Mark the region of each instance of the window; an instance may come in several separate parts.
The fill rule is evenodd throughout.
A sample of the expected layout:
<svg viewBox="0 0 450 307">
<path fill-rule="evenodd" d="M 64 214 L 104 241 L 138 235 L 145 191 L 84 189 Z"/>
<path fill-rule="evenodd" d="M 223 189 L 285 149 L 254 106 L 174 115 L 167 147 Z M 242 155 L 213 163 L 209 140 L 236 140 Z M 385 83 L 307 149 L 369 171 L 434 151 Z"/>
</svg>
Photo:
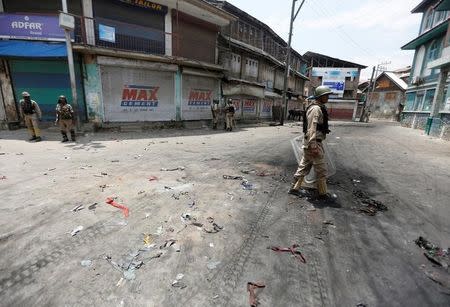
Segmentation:
<svg viewBox="0 0 450 307">
<path fill-rule="evenodd" d="M 430 111 L 433 101 L 435 93 L 435 89 L 431 89 L 433 90 L 427 90 L 424 101 L 422 108 L 422 111 Z"/>
<path fill-rule="evenodd" d="M 423 64 L 426 49 L 424 45 L 422 45 L 416 53 L 416 56 L 414 64 L 414 72 L 413 76 L 420 76 Z"/>
<path fill-rule="evenodd" d="M 446 13 L 448 12 L 445 11 L 437 11 L 435 12 L 434 25 L 435 25 L 439 23 L 446 17 Z"/>
<path fill-rule="evenodd" d="M 438 40 L 434 40 L 430 46 L 428 52 L 426 64 L 427 62 L 427 64 L 432 61 L 437 59 L 439 57 L 440 49 L 440 43 Z M 424 74 L 427 76 L 431 75 L 433 71 L 434 70 L 430 69 L 426 68 Z"/>
<path fill-rule="evenodd" d="M 411 92 L 406 94 L 406 103 L 405 110 L 410 111 L 414 110 L 414 105 L 416 96 L 416 92 Z"/>
<path fill-rule="evenodd" d="M 258 75 L 258 61 L 253 59 L 246 59 L 245 74 L 245 75 L 256 78 Z"/>
<path fill-rule="evenodd" d="M 421 92 L 417 92 L 412 110 L 415 111 L 419 110 L 421 108 L 424 96 L 424 92 L 423 91 Z"/>
<path fill-rule="evenodd" d="M 430 8 L 426 13 L 424 19 L 424 25 L 422 31 L 423 32 L 424 32 L 432 27 L 433 21 L 433 10 Z"/>
<path fill-rule="evenodd" d="M 241 59 L 241 56 L 236 54 L 232 54 L 231 59 L 231 69 L 232 73 L 240 73 L 241 67 L 240 63 Z"/>
</svg>

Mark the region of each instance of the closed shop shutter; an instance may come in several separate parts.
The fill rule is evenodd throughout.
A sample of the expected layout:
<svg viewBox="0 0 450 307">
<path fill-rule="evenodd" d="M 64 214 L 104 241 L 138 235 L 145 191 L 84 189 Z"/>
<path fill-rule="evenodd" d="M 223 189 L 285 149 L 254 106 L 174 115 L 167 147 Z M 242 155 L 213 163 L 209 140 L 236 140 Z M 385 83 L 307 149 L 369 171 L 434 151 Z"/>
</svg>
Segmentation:
<svg viewBox="0 0 450 307">
<path fill-rule="evenodd" d="M 18 59 L 16 60 L 9 60 L 9 64 L 16 102 L 18 103 L 22 97 L 21 93 L 25 91 L 29 92 L 32 99 L 38 103 L 43 114 L 43 121 L 55 121 L 55 109 L 59 95 L 65 95 L 71 104 L 72 98 L 69 73 L 67 62 L 59 60 L 32 60 Z M 81 80 L 80 66 L 75 63 L 75 67 L 78 98 L 78 112 L 81 120 L 86 120 L 86 112 L 83 88 Z"/>
<path fill-rule="evenodd" d="M 183 87 L 182 118 L 185 120 L 195 120 L 210 119 L 212 118 L 211 105 L 214 99 L 219 99 L 219 91 L 218 79 L 200 76 L 188 75 L 184 74 L 182 79 Z"/>
<path fill-rule="evenodd" d="M 260 118 L 272 118 L 272 107 L 274 103 L 273 99 L 267 98 L 265 99 L 263 99 L 261 103 L 262 103 L 260 110 Z"/>
<path fill-rule="evenodd" d="M 256 118 L 257 110 L 257 99 L 253 99 L 245 98 L 247 99 L 243 99 L 242 113 L 244 118 Z"/>
<path fill-rule="evenodd" d="M 174 98 L 174 73 L 165 71 L 156 71 L 144 69 L 123 67 L 107 66 L 101 65 L 101 72 L 102 86 L 105 117 L 105 122 L 126 122 L 149 121 L 168 121 L 176 119 L 176 112 Z"/>
</svg>

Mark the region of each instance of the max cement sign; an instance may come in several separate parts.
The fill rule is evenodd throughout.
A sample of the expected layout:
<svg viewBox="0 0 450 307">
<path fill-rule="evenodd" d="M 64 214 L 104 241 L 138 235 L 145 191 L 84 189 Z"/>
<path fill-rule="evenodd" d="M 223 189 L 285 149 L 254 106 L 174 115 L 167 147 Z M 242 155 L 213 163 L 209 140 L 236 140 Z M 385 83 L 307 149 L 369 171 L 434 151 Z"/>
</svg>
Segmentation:
<svg viewBox="0 0 450 307">
<path fill-rule="evenodd" d="M 2 14 L 0 16 L 0 38 L 17 39 L 42 40 L 53 41 L 65 41 L 65 37 L 64 30 L 59 27 L 59 20 L 57 16 L 36 15 L 24 14 Z"/>
</svg>

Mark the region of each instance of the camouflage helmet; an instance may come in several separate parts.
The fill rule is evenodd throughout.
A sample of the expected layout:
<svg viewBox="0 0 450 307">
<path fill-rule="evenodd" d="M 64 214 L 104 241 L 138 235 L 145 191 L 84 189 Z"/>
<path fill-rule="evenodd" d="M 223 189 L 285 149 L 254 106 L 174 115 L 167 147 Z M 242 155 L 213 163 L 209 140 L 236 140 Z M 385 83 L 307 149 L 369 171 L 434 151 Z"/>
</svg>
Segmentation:
<svg viewBox="0 0 450 307">
<path fill-rule="evenodd" d="M 328 86 L 319 86 L 315 89 L 314 96 L 316 99 L 322 96 L 327 95 L 334 94 Z"/>
</svg>

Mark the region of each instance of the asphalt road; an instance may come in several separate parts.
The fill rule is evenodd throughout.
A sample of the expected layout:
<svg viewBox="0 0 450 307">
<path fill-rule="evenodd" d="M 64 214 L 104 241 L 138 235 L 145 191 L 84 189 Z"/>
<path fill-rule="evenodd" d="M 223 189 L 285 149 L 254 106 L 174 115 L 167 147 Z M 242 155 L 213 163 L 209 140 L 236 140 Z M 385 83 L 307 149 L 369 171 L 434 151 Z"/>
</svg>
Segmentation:
<svg viewBox="0 0 450 307">
<path fill-rule="evenodd" d="M 289 141 L 300 133 L 301 127 L 292 124 L 282 127 L 243 127 L 232 133 L 216 132 L 207 129 L 112 133 L 101 133 L 80 138 L 78 143 L 60 144 L 58 135 L 47 131 L 43 143 L 25 142 L 25 131 L 0 133 L 0 178 L 0 198 L 2 202 L 0 221 L 0 298 L 3 306 L 248 306 L 247 282 L 262 282 L 267 286 L 256 293 L 261 306 L 398 306 L 450 306 L 449 289 L 429 279 L 423 271 L 443 273 L 444 285 L 450 275 L 442 268 L 433 267 L 413 241 L 420 235 L 443 247 L 450 247 L 450 144 L 423 136 L 420 132 L 385 123 L 367 125 L 337 124 L 328 139 L 328 150 L 338 172 L 330 178 L 329 189 L 339 197 L 336 205 L 328 206 L 286 194 L 297 164 Z M 361 212 L 361 190 L 367 198 L 382 202 L 389 209 L 370 216 Z M 305 263 L 287 253 L 277 253 L 266 248 L 270 246 L 287 247 L 297 243 L 307 262 Z M 106 203 L 107 197 L 117 197 L 116 202 L 129 207 L 129 217 L 125 218 L 121 210 Z M 253 187 L 244 191 L 240 180 L 225 180 L 222 175 L 244 176 Z M 72 237 L 71 232 L 79 226 L 84 228 Z M 73 212 L 77 205 L 83 205 L 83 209 Z"/>
</svg>

